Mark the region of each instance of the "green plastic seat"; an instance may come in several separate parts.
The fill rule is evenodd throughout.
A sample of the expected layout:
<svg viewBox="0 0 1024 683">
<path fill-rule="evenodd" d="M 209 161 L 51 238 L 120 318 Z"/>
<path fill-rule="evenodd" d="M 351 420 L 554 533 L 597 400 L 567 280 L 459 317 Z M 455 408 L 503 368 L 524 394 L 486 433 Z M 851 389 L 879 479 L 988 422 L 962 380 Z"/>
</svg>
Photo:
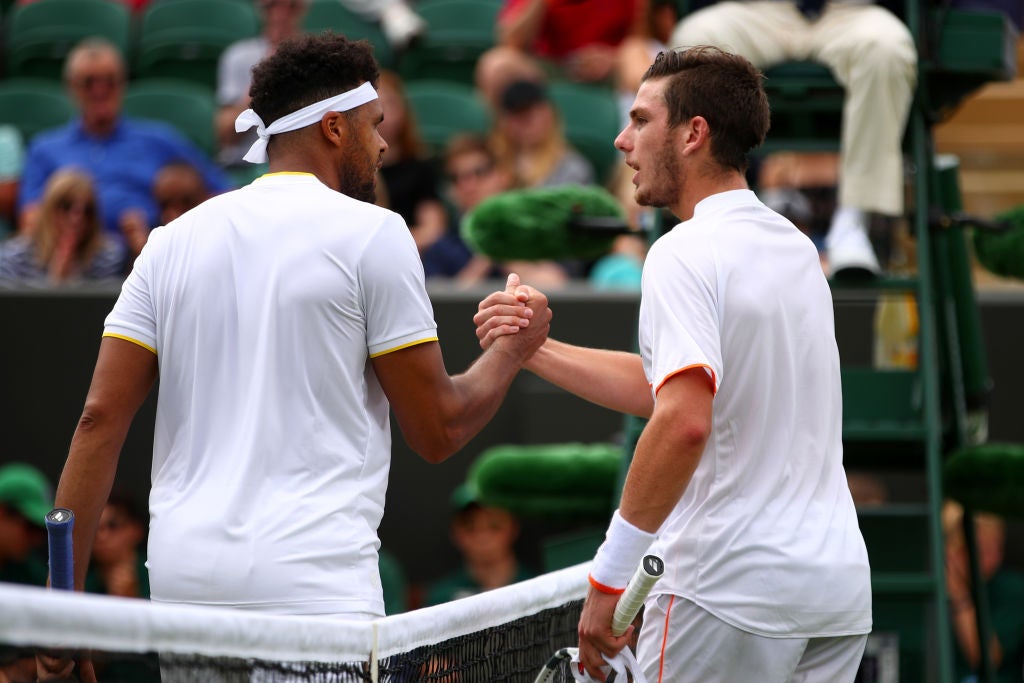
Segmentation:
<svg viewBox="0 0 1024 683">
<path fill-rule="evenodd" d="M 214 119 L 217 108 L 214 94 L 212 89 L 190 81 L 166 79 L 141 79 L 130 83 L 124 98 L 123 110 L 126 115 L 137 118 L 159 120 L 171 124 L 209 155 L 213 155 L 217 149 L 214 131 Z"/>
<path fill-rule="evenodd" d="M 406 95 L 410 106 L 416 117 L 423 140 L 435 152 L 440 152 L 451 137 L 459 133 L 469 133 L 486 134 L 491 128 L 490 114 L 471 86 L 449 81 L 428 79 L 406 81 Z"/>
<path fill-rule="evenodd" d="M 495 45 L 495 23 L 499 7 L 497 3 L 478 0 L 422 0 L 416 6 L 416 12 L 428 23 L 428 29 L 402 55 L 400 69 L 405 78 L 428 78 L 452 80 L 473 85 L 475 65 L 481 54 Z"/>
<path fill-rule="evenodd" d="M 104 37 L 120 49 L 123 55 L 127 56 L 130 48 L 131 20 L 130 11 L 125 4 L 112 0 L 40 0 L 30 4 L 12 6 L 6 14 L 5 46 L 6 68 L 8 76 L 60 79 L 65 59 L 71 48 L 85 38 L 92 36 Z"/>
<path fill-rule="evenodd" d="M 216 88 L 218 62 L 222 52 L 234 42 L 258 35 L 260 30 L 259 18 L 252 4 L 235 0 L 162 0 L 148 6 L 141 19 L 134 65 L 134 76 L 140 78 L 178 78 L 193 81 L 211 88 Z"/>
<path fill-rule="evenodd" d="M 74 117 L 75 109 L 59 82 L 46 79 L 22 78 L 0 80 L 0 123 L 10 124 L 17 127 L 26 143 L 38 132 L 62 125 Z"/>
<path fill-rule="evenodd" d="M 332 30 L 354 40 L 365 39 L 373 46 L 376 59 L 383 67 L 392 68 L 395 64 L 395 55 L 381 28 L 375 23 L 346 8 L 339 0 L 312 0 L 303 19 L 302 27 L 306 32 L 318 33 L 325 30 Z"/>
<path fill-rule="evenodd" d="M 608 88 L 565 81 L 554 81 L 549 86 L 549 95 L 561 115 L 567 139 L 592 165 L 598 179 L 603 183 L 610 178 L 619 159 L 619 154 L 612 144 L 623 126 L 623 122 L 615 92 Z"/>
</svg>

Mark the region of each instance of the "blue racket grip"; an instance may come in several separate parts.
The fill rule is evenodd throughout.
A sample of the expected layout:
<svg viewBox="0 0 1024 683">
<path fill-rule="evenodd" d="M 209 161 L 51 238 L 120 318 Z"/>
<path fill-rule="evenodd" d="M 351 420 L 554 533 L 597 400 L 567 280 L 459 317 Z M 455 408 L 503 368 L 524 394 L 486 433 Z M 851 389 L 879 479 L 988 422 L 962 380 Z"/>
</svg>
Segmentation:
<svg viewBox="0 0 1024 683">
<path fill-rule="evenodd" d="M 63 508 L 56 508 L 48 512 L 45 519 L 48 537 L 50 581 L 52 588 L 63 590 L 74 590 L 74 567 L 72 533 L 74 525 L 74 515 L 71 510 Z"/>
</svg>

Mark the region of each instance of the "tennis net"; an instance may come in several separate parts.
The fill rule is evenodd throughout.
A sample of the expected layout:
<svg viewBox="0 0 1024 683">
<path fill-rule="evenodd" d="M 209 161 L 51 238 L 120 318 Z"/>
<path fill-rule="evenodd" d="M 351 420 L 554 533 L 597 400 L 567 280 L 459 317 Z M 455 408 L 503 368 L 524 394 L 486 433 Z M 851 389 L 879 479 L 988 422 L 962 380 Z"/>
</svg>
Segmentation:
<svg viewBox="0 0 1024 683">
<path fill-rule="evenodd" d="M 0 672 L 26 665 L 37 652 L 90 652 L 101 683 L 212 681 L 227 683 L 255 682 L 406 683 L 429 681 L 441 683 L 532 682 L 556 650 L 577 644 L 576 628 L 587 584 L 587 565 L 578 565 L 499 589 L 436 606 L 365 622 L 318 618 L 276 616 L 220 608 L 174 605 L 0 584 Z M 567 668 L 551 680 L 567 683 L 572 680 Z"/>
</svg>

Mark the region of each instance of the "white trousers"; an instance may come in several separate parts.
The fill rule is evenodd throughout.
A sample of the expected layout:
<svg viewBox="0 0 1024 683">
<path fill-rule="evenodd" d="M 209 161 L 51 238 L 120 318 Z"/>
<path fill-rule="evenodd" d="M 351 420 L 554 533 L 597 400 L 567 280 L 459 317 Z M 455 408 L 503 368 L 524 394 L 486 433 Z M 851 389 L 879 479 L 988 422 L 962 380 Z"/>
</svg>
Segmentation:
<svg viewBox="0 0 1024 683">
<path fill-rule="evenodd" d="M 917 58 L 914 40 L 904 23 L 884 8 L 869 4 L 828 2 L 817 21 L 808 21 L 790 1 L 768 0 L 735 1 L 729 0 L 710 5 L 684 18 L 675 28 L 670 46 L 679 47 L 709 44 L 745 57 L 762 70 L 787 61 L 814 61 L 828 66 L 845 91 L 840 148 L 839 205 L 890 215 L 901 215 L 904 203 L 902 139 L 916 81 Z"/>
<path fill-rule="evenodd" d="M 727 624 L 693 603 L 678 596 L 660 595 L 646 603 L 636 655 L 648 683 L 852 683 L 855 679 L 867 642 L 867 635 L 820 638 L 771 638 L 755 635 Z"/>
</svg>

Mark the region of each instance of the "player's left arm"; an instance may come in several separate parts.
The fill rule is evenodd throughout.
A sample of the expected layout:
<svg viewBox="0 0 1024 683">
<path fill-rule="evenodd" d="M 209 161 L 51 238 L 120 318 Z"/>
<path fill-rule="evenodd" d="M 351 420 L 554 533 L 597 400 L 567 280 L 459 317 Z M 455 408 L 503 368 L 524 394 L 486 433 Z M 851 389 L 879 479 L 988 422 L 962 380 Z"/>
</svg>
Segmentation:
<svg viewBox="0 0 1024 683">
<path fill-rule="evenodd" d="M 103 337 L 97 361 L 82 415 L 79 419 L 56 493 L 55 506 L 71 509 L 75 515 L 73 546 L 76 590 L 82 590 L 100 514 L 109 496 L 121 449 L 134 416 L 148 394 L 157 376 L 157 358 L 154 352 L 135 343 L 120 338 Z"/>
<path fill-rule="evenodd" d="M 625 521 L 642 531 L 652 534 L 656 533 L 684 493 L 699 463 L 711 431 L 714 388 L 711 378 L 703 367 L 693 367 L 672 376 L 660 387 L 652 415 L 637 444 L 627 475 L 618 512 Z M 627 638 L 615 638 L 610 630 L 617 597 L 591 588 L 584 605 L 579 625 L 580 659 L 592 676 L 600 678 L 600 668 L 604 663 L 600 653 L 614 655 L 626 644 Z"/>
</svg>

